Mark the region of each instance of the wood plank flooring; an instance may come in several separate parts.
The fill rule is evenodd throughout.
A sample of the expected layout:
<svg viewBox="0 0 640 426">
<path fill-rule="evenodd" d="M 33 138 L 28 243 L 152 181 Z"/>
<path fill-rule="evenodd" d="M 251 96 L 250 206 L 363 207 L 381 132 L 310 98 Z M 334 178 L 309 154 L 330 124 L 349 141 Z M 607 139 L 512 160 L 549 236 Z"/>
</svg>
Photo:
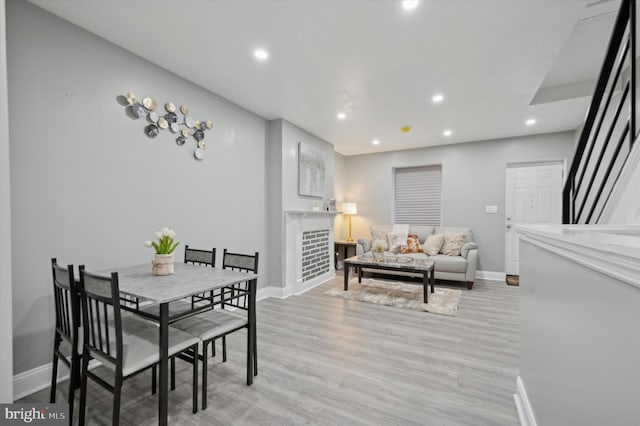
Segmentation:
<svg viewBox="0 0 640 426">
<path fill-rule="evenodd" d="M 340 270 L 339 277 L 304 294 L 286 299 L 265 299 L 257 303 L 259 374 L 251 387 L 245 385 L 246 335 L 242 331 L 228 337 L 228 361 L 222 364 L 220 350 L 209 366 L 208 410 L 191 413 L 190 365 L 178 360 L 177 387 L 170 395 L 170 424 L 181 425 L 469 425 L 517 425 L 518 420 L 513 399 L 519 359 L 519 289 L 502 283 L 478 280 L 470 291 L 462 284 L 438 282 L 437 285 L 461 289 L 463 293 L 457 318 L 334 298 L 323 294 L 328 288 L 343 283 Z M 150 371 L 125 382 L 122 399 L 121 424 L 157 425 L 157 398 L 150 394 Z M 111 397 L 109 393 L 90 381 L 88 391 L 88 424 L 110 425 Z M 27 397 L 18 402 L 47 402 L 48 389 Z M 58 385 L 58 401 L 65 401 L 67 382 Z"/>
</svg>

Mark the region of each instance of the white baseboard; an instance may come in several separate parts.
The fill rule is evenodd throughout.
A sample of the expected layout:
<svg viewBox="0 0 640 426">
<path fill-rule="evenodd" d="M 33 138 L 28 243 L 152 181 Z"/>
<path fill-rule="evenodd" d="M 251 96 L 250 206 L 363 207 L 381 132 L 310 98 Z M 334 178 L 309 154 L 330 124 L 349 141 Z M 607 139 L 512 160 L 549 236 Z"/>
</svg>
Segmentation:
<svg viewBox="0 0 640 426">
<path fill-rule="evenodd" d="M 15 401 L 46 388 L 50 386 L 52 370 L 52 364 L 49 363 L 26 371 L 13 376 L 13 397 Z M 57 383 L 69 379 L 69 371 L 65 363 L 59 361 Z M 89 370 L 96 367 L 101 364 L 95 360 L 91 360 L 89 364 Z"/>
<path fill-rule="evenodd" d="M 482 271 L 478 270 L 475 274 L 475 278 L 478 279 L 497 281 L 502 281 L 503 283 L 506 279 L 506 275 L 504 272 L 490 271 Z"/>
<path fill-rule="evenodd" d="M 257 290 L 256 300 L 260 300 L 271 297 L 282 299 L 285 299 L 292 295 L 300 295 L 326 282 L 335 278 L 335 272 L 330 272 L 307 283 L 300 283 L 294 286 L 282 287 L 271 286 L 262 288 Z"/>
<path fill-rule="evenodd" d="M 522 426 L 537 426 L 536 420 L 522 380 L 519 375 L 516 380 L 516 393 L 514 394 L 514 398 L 520 422 Z"/>
</svg>

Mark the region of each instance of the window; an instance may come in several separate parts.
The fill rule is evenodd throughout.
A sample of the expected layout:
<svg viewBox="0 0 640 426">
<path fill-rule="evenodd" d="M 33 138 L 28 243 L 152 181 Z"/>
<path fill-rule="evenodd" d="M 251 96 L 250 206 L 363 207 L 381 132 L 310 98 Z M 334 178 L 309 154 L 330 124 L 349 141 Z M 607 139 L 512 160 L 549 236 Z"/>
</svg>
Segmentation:
<svg viewBox="0 0 640 426">
<path fill-rule="evenodd" d="M 427 166 L 394 169 L 394 224 L 441 225 L 441 165 Z"/>
</svg>

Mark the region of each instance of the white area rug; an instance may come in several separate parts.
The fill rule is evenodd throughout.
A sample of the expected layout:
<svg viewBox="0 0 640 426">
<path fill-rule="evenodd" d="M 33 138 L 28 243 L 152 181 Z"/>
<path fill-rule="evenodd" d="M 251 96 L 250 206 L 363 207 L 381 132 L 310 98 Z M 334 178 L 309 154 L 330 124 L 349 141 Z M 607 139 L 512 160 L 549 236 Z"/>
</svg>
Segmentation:
<svg viewBox="0 0 640 426">
<path fill-rule="evenodd" d="M 423 288 L 421 284 L 408 284 L 400 282 L 364 279 L 360 285 L 356 279 L 349 281 L 349 290 L 344 292 L 342 284 L 324 292 L 325 295 L 340 297 L 346 299 L 416 310 L 450 316 L 456 316 L 462 291 L 435 287 L 435 293 L 428 293 L 429 304 L 423 304 Z"/>
</svg>

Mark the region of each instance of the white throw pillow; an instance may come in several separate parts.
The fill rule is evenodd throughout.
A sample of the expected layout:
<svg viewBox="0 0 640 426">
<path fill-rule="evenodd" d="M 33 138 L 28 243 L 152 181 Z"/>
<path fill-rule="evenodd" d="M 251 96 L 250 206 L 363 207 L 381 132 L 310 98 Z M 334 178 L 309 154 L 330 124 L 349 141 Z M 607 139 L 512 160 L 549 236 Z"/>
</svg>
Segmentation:
<svg viewBox="0 0 640 426">
<path fill-rule="evenodd" d="M 389 245 L 388 251 L 396 254 L 400 253 L 402 246 L 406 245 L 407 241 L 407 236 L 403 233 L 387 233 L 387 237 Z"/>
<path fill-rule="evenodd" d="M 437 234 L 433 235 L 428 235 L 423 246 L 423 252 L 429 256 L 433 256 L 438 254 L 442 248 L 444 241 L 444 234 Z"/>
</svg>

